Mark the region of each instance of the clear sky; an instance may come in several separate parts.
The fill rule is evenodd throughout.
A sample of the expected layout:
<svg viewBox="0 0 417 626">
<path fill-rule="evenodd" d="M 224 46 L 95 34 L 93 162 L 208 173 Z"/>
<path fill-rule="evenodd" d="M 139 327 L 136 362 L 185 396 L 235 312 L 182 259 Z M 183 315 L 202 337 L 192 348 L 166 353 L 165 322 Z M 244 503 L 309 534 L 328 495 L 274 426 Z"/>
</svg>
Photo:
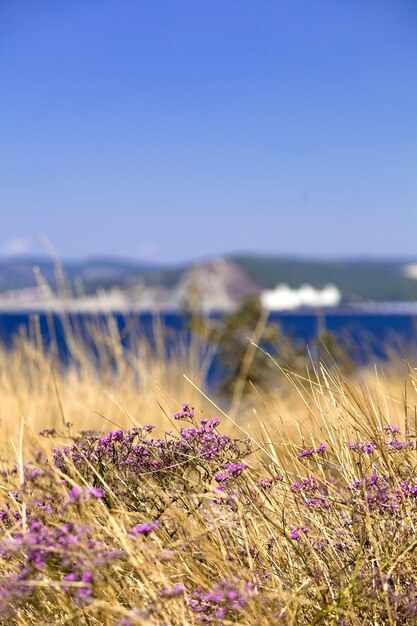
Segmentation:
<svg viewBox="0 0 417 626">
<path fill-rule="evenodd" d="M 101 254 L 168 262 L 240 251 L 285 255 L 344 256 L 371 255 L 417 256 L 417 1 L 409 0 L 0 0 L 0 254 L 42 252 L 45 236 L 63 258 Z"/>
</svg>

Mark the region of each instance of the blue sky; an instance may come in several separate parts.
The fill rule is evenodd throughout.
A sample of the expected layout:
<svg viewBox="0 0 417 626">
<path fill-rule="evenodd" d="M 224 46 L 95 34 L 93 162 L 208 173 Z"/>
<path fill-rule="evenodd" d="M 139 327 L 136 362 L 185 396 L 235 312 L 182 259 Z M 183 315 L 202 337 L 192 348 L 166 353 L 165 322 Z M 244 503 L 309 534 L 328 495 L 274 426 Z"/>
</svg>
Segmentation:
<svg viewBox="0 0 417 626">
<path fill-rule="evenodd" d="M 172 262 L 238 251 L 301 256 L 417 256 L 417 3 L 413 0 L 189 0 L 20 0 L 0 1 L 0 254 L 42 252 L 47 239 L 63 258 L 101 254 L 140 258 L 152 261 Z"/>
</svg>

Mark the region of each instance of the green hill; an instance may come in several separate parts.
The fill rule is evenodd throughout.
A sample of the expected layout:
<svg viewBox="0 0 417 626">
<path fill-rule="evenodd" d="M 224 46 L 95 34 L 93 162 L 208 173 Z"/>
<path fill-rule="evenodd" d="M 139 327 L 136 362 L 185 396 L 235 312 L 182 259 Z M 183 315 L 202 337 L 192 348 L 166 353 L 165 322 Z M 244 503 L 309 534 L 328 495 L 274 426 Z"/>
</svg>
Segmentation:
<svg viewBox="0 0 417 626">
<path fill-rule="evenodd" d="M 341 290 L 344 300 L 350 301 L 365 300 L 417 300 L 417 280 L 404 275 L 405 261 L 375 260 L 307 260 L 242 255 L 229 258 L 239 264 L 252 280 L 265 288 L 272 288 L 278 283 L 283 282 L 294 288 L 298 287 L 304 283 L 309 283 L 318 289 L 329 283 L 335 284 Z"/>
</svg>

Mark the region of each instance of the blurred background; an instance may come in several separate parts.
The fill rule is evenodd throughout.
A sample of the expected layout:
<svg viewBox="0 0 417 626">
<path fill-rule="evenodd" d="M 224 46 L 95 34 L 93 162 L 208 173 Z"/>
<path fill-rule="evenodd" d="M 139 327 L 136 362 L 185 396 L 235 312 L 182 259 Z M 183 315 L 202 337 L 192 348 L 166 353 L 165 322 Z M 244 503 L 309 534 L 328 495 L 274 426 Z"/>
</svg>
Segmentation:
<svg viewBox="0 0 417 626">
<path fill-rule="evenodd" d="M 397 343 L 412 345 L 417 313 L 417 4 L 412 0 L 329 1 L 232 2 L 77 0 L 71 2 L 3 0 L 0 5 L 0 212 L 0 338 L 9 345 L 22 327 L 29 331 L 33 312 L 38 314 L 42 339 L 51 342 L 55 332 L 64 344 L 62 327 L 52 333 L 48 315 L 109 313 L 126 336 L 126 317 L 147 324 L 156 312 L 173 331 L 190 328 L 189 315 L 204 314 L 243 327 L 245 346 L 262 316 L 296 341 L 316 355 L 318 339 L 326 338 L 326 350 L 341 358 L 335 347 L 348 334 L 362 348 L 365 335 L 374 355 L 383 353 L 374 346 L 395 335 Z M 365 359 L 357 347 L 348 356 L 357 362 Z"/>
</svg>

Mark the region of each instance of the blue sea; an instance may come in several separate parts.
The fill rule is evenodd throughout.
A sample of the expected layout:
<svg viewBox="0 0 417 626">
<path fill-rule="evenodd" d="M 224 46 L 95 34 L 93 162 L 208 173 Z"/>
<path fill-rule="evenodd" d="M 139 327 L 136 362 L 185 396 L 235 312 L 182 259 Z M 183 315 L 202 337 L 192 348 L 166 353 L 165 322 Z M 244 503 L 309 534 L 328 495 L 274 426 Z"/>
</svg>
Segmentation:
<svg viewBox="0 0 417 626">
<path fill-rule="evenodd" d="M 417 361 L 417 314 L 389 314 L 334 310 L 319 313 L 310 311 L 285 313 L 271 313 L 270 320 L 279 324 L 284 333 L 314 353 L 315 340 L 321 331 L 326 330 L 334 334 L 349 353 L 353 361 L 360 365 L 383 360 L 394 350 L 401 358 Z M 10 348 L 19 334 L 24 334 L 42 341 L 43 345 L 47 348 L 53 344 L 57 346 L 60 359 L 65 363 L 71 358 L 66 339 L 68 327 L 94 351 L 94 342 L 91 335 L 91 327 L 106 329 L 110 314 L 70 313 L 64 316 L 50 313 L 12 312 L 1 312 L 0 317 L 0 341 L 6 348 Z M 167 352 L 179 340 L 183 341 L 190 337 L 189 329 L 190 317 L 176 313 L 150 314 L 128 313 L 112 313 L 111 318 L 116 325 L 124 345 L 128 346 L 138 336 L 147 338 L 151 343 L 155 343 L 155 321 L 159 322 L 157 327 L 165 329 Z M 220 374 L 218 365 L 215 360 L 208 375 L 211 382 L 218 380 Z M 217 321 L 221 321 L 221 315 L 212 317 Z"/>
</svg>

